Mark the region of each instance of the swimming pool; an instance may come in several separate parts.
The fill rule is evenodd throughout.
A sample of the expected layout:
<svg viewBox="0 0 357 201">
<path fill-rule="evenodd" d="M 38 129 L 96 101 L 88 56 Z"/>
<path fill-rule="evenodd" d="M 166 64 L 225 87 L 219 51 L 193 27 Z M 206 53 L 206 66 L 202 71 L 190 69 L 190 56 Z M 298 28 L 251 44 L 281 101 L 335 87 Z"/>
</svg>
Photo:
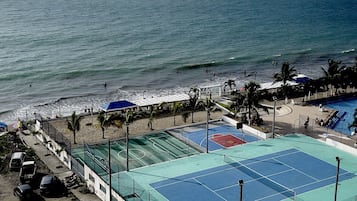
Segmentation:
<svg viewBox="0 0 357 201">
<path fill-rule="evenodd" d="M 346 135 L 350 135 L 352 131 L 353 130 L 348 129 L 348 127 L 353 121 L 353 116 L 355 109 L 356 107 L 357 109 L 357 98 L 350 98 L 350 99 L 334 101 L 333 102 L 329 102 L 323 106 L 330 108 L 340 111 L 346 112 L 346 113 L 340 121 L 338 121 L 334 129 L 335 130 Z"/>
</svg>

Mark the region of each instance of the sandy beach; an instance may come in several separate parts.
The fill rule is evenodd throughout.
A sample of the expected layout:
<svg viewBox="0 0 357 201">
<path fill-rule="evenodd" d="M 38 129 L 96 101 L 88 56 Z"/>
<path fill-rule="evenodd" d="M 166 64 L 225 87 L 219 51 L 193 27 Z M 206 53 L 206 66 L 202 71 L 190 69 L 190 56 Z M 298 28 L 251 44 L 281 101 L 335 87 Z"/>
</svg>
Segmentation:
<svg viewBox="0 0 357 201">
<path fill-rule="evenodd" d="M 277 101 L 277 107 L 275 119 L 275 134 L 279 135 L 283 135 L 291 133 L 300 133 L 308 135 L 315 138 L 321 138 L 321 135 L 327 133 L 336 140 L 351 146 L 354 146 L 357 138 L 356 135 L 350 138 L 333 130 L 320 125 L 320 120 L 326 121 L 336 111 L 326 108 L 322 111 L 319 107 L 313 105 L 309 105 L 302 102 L 302 98 L 297 98 L 292 101 L 285 102 L 284 100 Z M 104 142 L 110 139 L 117 139 L 125 137 L 126 129 L 124 125 L 122 128 L 110 127 L 106 128 L 105 133 L 105 139 L 102 138 L 102 133 L 97 120 L 97 116 L 86 115 L 81 121 L 81 127 L 76 136 L 77 145 L 79 146 L 84 143 L 90 144 Z M 153 131 L 148 126 L 149 119 L 140 119 L 135 121 L 129 125 L 129 132 L 131 137 L 138 135 L 153 133 L 177 126 L 179 126 L 191 124 L 191 113 L 186 122 L 183 122 L 182 115 L 176 115 L 176 125 L 174 125 L 174 117 L 172 116 L 159 118 L 160 117 L 155 118 L 153 122 Z M 63 133 L 73 144 L 73 133 L 67 129 L 67 125 L 64 118 L 51 120 L 50 122 L 58 131 Z M 264 121 L 262 127 L 269 132 L 272 132 L 273 116 L 273 111 L 271 108 L 269 114 L 262 111 L 260 112 L 261 116 Z M 204 111 L 194 112 L 194 122 L 196 123 L 200 122 L 204 123 L 206 120 L 206 112 Z M 211 112 L 210 119 L 221 119 L 226 112 L 222 111 Z M 320 93 L 313 97 L 316 98 L 324 98 L 327 93 Z M 264 101 L 265 105 L 273 106 L 273 102 L 268 101 Z M 309 120 L 306 129 L 304 124 Z"/>
<path fill-rule="evenodd" d="M 92 116 L 85 116 L 81 121 L 81 126 L 80 130 L 76 134 L 76 140 L 79 145 L 85 143 L 91 144 L 94 143 L 98 143 L 106 141 L 109 139 L 117 139 L 125 137 L 126 127 L 118 128 L 112 126 L 107 128 L 105 131 L 105 139 L 102 138 L 102 132 L 98 123 L 97 118 L 97 114 Z M 152 131 L 148 126 L 148 118 L 140 119 L 135 121 L 129 125 L 129 133 L 131 137 L 145 134 L 158 132 L 162 130 L 176 126 L 181 126 L 187 124 L 191 124 L 192 120 L 190 114 L 185 124 L 181 115 L 176 115 L 176 125 L 174 125 L 174 120 L 173 116 L 160 118 L 155 118 L 153 122 Z M 51 124 L 60 132 L 61 132 L 73 143 L 73 135 L 71 131 L 67 129 L 67 125 L 65 119 L 58 119 L 56 120 L 51 120 Z M 206 122 L 206 111 L 198 111 L 200 112 L 195 112 L 193 118 L 195 123 L 202 122 L 202 123 Z M 222 119 L 223 111 L 214 111 L 216 112 L 211 112 L 210 119 Z"/>
</svg>

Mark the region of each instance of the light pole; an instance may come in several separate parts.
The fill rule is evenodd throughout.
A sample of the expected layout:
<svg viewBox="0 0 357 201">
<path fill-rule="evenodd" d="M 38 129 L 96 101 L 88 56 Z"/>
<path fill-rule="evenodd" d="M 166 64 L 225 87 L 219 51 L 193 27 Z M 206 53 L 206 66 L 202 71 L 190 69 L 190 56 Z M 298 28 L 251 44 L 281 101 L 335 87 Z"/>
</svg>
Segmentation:
<svg viewBox="0 0 357 201">
<path fill-rule="evenodd" d="M 275 124 L 276 110 L 276 103 L 277 99 L 274 95 L 273 97 L 274 104 L 273 111 L 273 116 L 272 131 L 272 137 L 275 138 Z"/>
<path fill-rule="evenodd" d="M 336 180 L 335 190 L 334 201 L 337 201 L 337 192 L 338 186 L 339 176 L 340 162 L 341 159 L 338 157 L 336 157 L 337 165 Z"/>
<path fill-rule="evenodd" d="M 239 180 L 238 183 L 240 187 L 240 201 L 243 201 L 243 185 L 244 181 L 243 180 Z"/>
<path fill-rule="evenodd" d="M 209 145 L 208 140 L 208 136 L 209 122 L 209 109 L 207 105 L 206 110 L 207 114 L 206 119 L 206 152 L 207 154 L 209 152 L 208 143 Z"/>
<path fill-rule="evenodd" d="M 111 173 L 112 175 L 111 168 L 111 146 L 110 139 L 108 139 L 108 168 L 107 172 L 108 170 L 109 186 L 109 200 L 111 201 L 112 199 L 112 195 L 111 191 L 112 187 L 112 182 Z"/>
<path fill-rule="evenodd" d="M 211 99 L 208 99 L 206 96 L 206 107 L 205 105 L 206 113 L 206 153 L 210 152 L 209 151 L 209 149 L 208 144 L 209 146 L 208 140 L 209 140 L 208 138 L 209 134 L 208 136 L 209 125 L 210 113 L 210 109 Z"/>
<path fill-rule="evenodd" d="M 125 122 L 126 128 L 126 171 L 129 171 L 129 123 L 127 122 Z"/>
</svg>

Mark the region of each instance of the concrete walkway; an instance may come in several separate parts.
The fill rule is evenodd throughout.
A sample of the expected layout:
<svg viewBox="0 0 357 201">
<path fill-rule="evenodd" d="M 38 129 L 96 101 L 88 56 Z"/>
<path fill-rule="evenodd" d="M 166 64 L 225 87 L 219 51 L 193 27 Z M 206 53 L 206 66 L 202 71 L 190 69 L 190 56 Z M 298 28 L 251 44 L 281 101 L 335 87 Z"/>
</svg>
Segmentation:
<svg viewBox="0 0 357 201">
<path fill-rule="evenodd" d="M 46 165 L 55 176 L 62 180 L 67 176 L 71 175 L 72 171 L 70 170 L 64 165 L 62 163 L 56 156 L 45 147 L 45 145 L 40 142 L 34 135 L 30 134 L 31 135 L 26 135 L 20 134 L 20 138 L 22 138 L 23 142 L 33 149 L 36 154 Z M 84 194 L 80 192 L 79 191 L 80 187 L 76 189 L 72 189 L 70 190 L 78 200 L 83 201 L 100 201 L 100 200 L 96 195 L 92 194 Z M 70 197 L 68 200 L 72 200 Z"/>
<path fill-rule="evenodd" d="M 355 147 L 357 136 L 349 137 L 336 131 L 327 128 L 316 123 L 315 122 L 316 119 L 321 120 L 325 120 L 329 118 L 329 116 L 335 111 L 331 109 L 327 109 L 321 113 L 319 107 L 310 105 L 285 104 L 283 101 L 278 101 L 277 105 L 284 109 L 276 112 L 275 127 L 275 133 L 279 135 L 283 135 L 291 133 L 302 133 L 310 136 L 316 138 L 322 138 L 321 135 L 326 133 L 330 134 L 329 137 L 337 141 L 352 147 Z M 270 130 L 272 128 L 273 116 L 273 110 L 268 114 L 262 113 L 262 117 L 264 121 L 265 127 Z M 309 122 L 307 128 L 304 128 L 304 123 L 307 119 L 309 117 Z"/>
</svg>

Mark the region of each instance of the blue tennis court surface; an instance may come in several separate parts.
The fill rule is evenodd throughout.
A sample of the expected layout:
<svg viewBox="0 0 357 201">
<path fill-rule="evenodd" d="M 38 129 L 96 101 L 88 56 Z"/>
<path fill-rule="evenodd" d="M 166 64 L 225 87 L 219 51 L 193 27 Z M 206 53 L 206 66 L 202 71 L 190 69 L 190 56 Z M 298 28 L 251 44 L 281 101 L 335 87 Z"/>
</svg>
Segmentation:
<svg viewBox="0 0 357 201">
<path fill-rule="evenodd" d="M 245 142 L 252 142 L 257 141 L 260 139 L 259 138 L 251 134 L 242 132 L 242 129 L 236 129 L 236 128 L 226 124 L 219 122 L 214 122 L 216 123 L 211 123 L 209 126 L 208 133 L 209 139 L 208 143 L 209 151 L 212 151 L 227 148 L 220 144 L 216 142 L 211 138 L 217 135 L 227 136 L 229 135 L 234 137 Z M 190 129 L 189 127 L 184 129 L 176 129 L 167 131 L 172 133 L 172 132 L 180 134 L 183 137 L 198 145 L 203 148 L 207 147 L 206 146 L 206 131 L 205 124 L 204 124 L 200 126 L 196 126 Z"/>
<path fill-rule="evenodd" d="M 282 200 L 288 198 L 294 198 L 296 194 L 300 194 L 335 183 L 336 176 L 336 167 L 333 165 L 296 149 L 289 149 L 278 152 L 244 160 L 235 157 L 225 156 L 223 159 L 227 164 L 216 167 L 152 183 L 150 185 L 170 201 L 195 200 L 218 200 L 238 200 L 239 190 L 238 180 L 244 180 L 243 201 L 258 200 L 271 201 Z M 346 180 L 354 177 L 356 175 L 340 168 L 340 181 Z"/>
</svg>

